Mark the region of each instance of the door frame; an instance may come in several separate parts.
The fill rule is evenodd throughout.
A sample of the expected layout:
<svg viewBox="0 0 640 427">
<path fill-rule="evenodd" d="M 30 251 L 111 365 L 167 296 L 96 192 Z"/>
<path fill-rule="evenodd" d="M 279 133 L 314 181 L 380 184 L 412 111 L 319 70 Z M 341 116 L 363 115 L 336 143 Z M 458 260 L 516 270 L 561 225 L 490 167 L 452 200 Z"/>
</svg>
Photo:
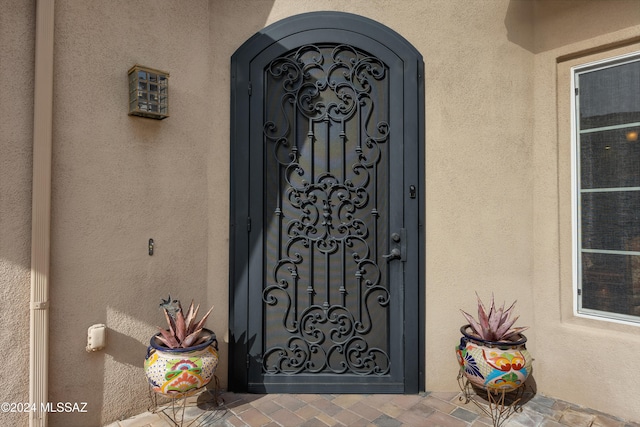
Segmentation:
<svg viewBox="0 0 640 427">
<path fill-rule="evenodd" d="M 250 64 L 254 57 L 280 40 L 298 33 L 313 30 L 343 30 L 353 32 L 376 41 L 395 53 L 403 60 L 405 86 L 415 90 L 403 89 L 404 124 L 403 139 L 405 143 L 404 163 L 415 162 L 410 174 L 405 171 L 404 179 L 416 186 L 411 208 L 405 209 L 404 221 L 415 224 L 419 234 L 408 238 L 418 238 L 417 253 L 407 253 L 417 271 L 405 272 L 405 280 L 417 280 L 417 286 L 413 287 L 410 295 L 405 291 L 403 314 L 405 324 L 411 324 L 412 336 L 405 336 L 403 341 L 417 343 L 418 355 L 404 353 L 404 393 L 415 393 L 424 390 L 425 329 L 424 298 L 425 271 L 424 266 L 425 247 L 424 230 L 425 207 L 424 198 L 424 157 L 424 66 L 421 55 L 407 40 L 391 29 L 375 21 L 353 14 L 338 12 L 313 12 L 286 18 L 267 27 L 246 41 L 231 57 L 231 158 L 230 210 L 229 343 L 229 390 L 248 391 L 248 372 L 250 347 L 256 338 L 247 336 L 249 329 L 248 303 L 249 299 L 249 254 L 261 241 L 257 232 L 251 233 L 249 192 L 245 191 L 249 187 L 250 129 L 246 120 L 250 107 L 250 96 L 252 89 L 250 79 Z M 291 391 L 300 392 L 293 387 Z"/>
</svg>

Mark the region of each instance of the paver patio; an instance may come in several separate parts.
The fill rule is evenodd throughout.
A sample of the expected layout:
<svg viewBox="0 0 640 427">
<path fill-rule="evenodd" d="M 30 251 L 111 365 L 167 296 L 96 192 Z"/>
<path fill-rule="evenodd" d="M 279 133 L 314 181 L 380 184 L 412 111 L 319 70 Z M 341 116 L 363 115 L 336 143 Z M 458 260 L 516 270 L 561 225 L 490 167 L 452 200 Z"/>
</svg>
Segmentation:
<svg viewBox="0 0 640 427">
<path fill-rule="evenodd" d="M 280 427 L 374 426 L 379 427 L 471 427 L 492 426 L 492 420 L 471 402 L 465 404 L 461 392 L 444 392 L 422 393 L 418 395 L 397 395 L 313 394 L 244 394 L 229 392 L 220 393 L 216 402 L 213 393 L 208 391 L 186 401 L 183 422 L 183 426 L 202 427 L 220 426 L 229 427 L 251 426 Z M 620 419 L 614 416 L 536 394 L 521 407 L 521 411 L 512 414 L 503 425 L 511 427 L 640 427 L 640 423 Z M 107 427 L 163 427 L 176 425 L 171 419 L 180 419 L 181 407 L 178 403 L 174 408 L 168 406 L 108 425 Z"/>
</svg>

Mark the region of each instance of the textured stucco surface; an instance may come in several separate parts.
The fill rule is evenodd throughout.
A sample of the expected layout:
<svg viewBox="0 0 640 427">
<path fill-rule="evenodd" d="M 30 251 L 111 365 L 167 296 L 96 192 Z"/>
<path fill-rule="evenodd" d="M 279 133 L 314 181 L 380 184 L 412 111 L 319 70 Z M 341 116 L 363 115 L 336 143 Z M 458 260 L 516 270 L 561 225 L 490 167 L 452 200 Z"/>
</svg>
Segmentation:
<svg viewBox="0 0 640 427">
<path fill-rule="evenodd" d="M 98 425 L 148 408 L 148 389 L 141 367 L 154 326 L 165 322 L 157 303 L 169 294 L 188 304 L 192 298 L 206 306 L 208 283 L 207 270 L 208 211 L 207 156 L 229 149 L 223 140 L 212 138 L 211 130 L 217 119 L 212 114 L 213 102 L 221 102 L 209 78 L 209 1 L 190 1 L 187 8 L 183 2 L 100 2 L 56 1 L 54 84 L 55 101 L 52 206 L 51 291 L 51 349 L 50 400 L 54 401 L 89 402 L 87 414 L 51 414 L 51 425 L 78 426 Z M 170 72 L 170 118 L 160 121 L 128 116 L 127 70 L 136 63 Z M 85 353 L 87 327 L 95 323 L 107 323 L 109 344 L 103 352 Z M 149 257 L 146 244 L 151 237 L 155 242 L 155 254 Z M 209 321 L 211 329 L 226 328 Z"/>
<path fill-rule="evenodd" d="M 21 0 L 1 0 L 0 6 L 0 220 L 0 357 L 4 366 L 2 376 L 3 385 L 0 389 L 0 402 L 28 402 L 29 366 L 29 321 L 30 275 L 31 209 L 31 163 L 33 128 L 33 90 L 35 9 Z M 20 413 L 0 413 L 0 424 L 20 426 L 27 423 L 28 415 Z"/>
<path fill-rule="evenodd" d="M 576 317 L 573 312 L 571 194 L 571 135 L 570 120 L 571 106 L 570 67 L 635 51 L 640 51 L 640 5 L 636 2 L 617 2 L 617 8 L 604 9 L 603 2 L 591 2 L 582 6 L 578 12 L 581 19 L 575 19 L 576 15 L 564 13 L 549 14 L 535 22 L 546 31 L 545 38 L 554 42 L 536 56 L 535 73 L 535 96 L 533 104 L 536 120 L 534 159 L 534 225 L 535 235 L 533 251 L 534 269 L 535 326 L 537 339 L 535 376 L 539 389 L 548 394 L 636 421 L 640 420 L 640 407 L 634 392 L 640 379 L 640 373 L 625 355 L 640 352 L 640 333 L 637 325 L 627 325 Z M 591 33 L 591 38 L 583 39 L 584 27 L 600 29 L 598 35 Z M 635 26 L 620 26 L 621 23 L 635 22 Z"/>
<path fill-rule="evenodd" d="M 426 390 L 457 390 L 454 348 L 462 318 L 458 309 L 473 310 L 476 289 L 486 300 L 493 291 L 499 300 L 517 300 L 522 325 L 530 325 L 529 348 L 535 358 L 534 373 L 539 392 L 640 421 L 640 409 L 631 392 L 640 379 L 630 362 L 612 362 L 610 354 L 632 354 L 640 349 L 637 328 L 573 318 L 571 310 L 571 279 L 566 267 L 571 241 L 567 194 L 566 115 L 557 99 L 557 58 L 640 36 L 640 9 L 636 0 L 589 1 L 573 0 L 404 0 L 398 3 L 379 0 L 192 0 L 187 3 L 167 0 L 98 1 L 57 0 L 56 4 L 52 197 L 50 401 L 89 402 L 87 414 L 50 414 L 51 426 L 97 426 L 146 410 L 149 402 L 142 364 L 149 337 L 163 318 L 156 304 L 169 293 L 188 302 L 191 298 L 216 307 L 208 325 L 220 335 L 222 360 L 218 371 L 223 387 L 227 385 L 226 335 L 228 314 L 229 113 L 229 58 L 244 41 L 265 26 L 289 16 L 315 10 L 338 10 L 367 16 L 399 32 L 424 55 L 426 74 Z M 28 328 L 34 6 L 13 0 L 1 0 L 0 29 L 0 114 L 2 154 L 0 158 L 0 278 L 2 295 L 0 349 L 12 368 L 4 371 L 16 388 L 0 390 L 0 400 L 28 399 Z M 127 116 L 126 70 L 135 62 L 170 72 L 170 117 L 162 122 Z M 108 346 L 103 352 L 85 353 L 86 329 L 95 322 L 108 324 Z M 1 417 L 0 425 L 26 425 L 26 416 Z M 156 240 L 155 256 L 146 255 L 148 238 Z"/>
</svg>

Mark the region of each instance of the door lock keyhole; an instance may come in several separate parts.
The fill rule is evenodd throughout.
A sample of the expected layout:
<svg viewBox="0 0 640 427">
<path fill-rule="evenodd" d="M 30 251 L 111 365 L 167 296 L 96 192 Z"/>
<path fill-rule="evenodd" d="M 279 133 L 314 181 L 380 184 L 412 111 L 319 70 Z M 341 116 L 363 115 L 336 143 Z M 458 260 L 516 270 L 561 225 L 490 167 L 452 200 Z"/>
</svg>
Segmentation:
<svg viewBox="0 0 640 427">
<path fill-rule="evenodd" d="M 414 185 L 410 185 L 409 188 L 409 196 L 411 199 L 415 199 L 417 197 L 416 190 L 416 186 Z"/>
</svg>

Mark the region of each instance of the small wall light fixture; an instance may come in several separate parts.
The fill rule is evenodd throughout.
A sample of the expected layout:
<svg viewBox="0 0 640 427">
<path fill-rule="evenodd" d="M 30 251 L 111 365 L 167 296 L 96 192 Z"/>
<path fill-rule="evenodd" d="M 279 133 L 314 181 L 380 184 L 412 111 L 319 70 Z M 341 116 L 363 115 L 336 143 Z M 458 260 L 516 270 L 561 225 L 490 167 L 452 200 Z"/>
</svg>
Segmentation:
<svg viewBox="0 0 640 427">
<path fill-rule="evenodd" d="M 129 88 L 129 115 L 133 115 L 138 116 L 161 120 L 169 116 L 168 103 L 168 83 L 169 73 L 155 69 L 138 65 L 136 64 L 128 70 Z"/>
</svg>

